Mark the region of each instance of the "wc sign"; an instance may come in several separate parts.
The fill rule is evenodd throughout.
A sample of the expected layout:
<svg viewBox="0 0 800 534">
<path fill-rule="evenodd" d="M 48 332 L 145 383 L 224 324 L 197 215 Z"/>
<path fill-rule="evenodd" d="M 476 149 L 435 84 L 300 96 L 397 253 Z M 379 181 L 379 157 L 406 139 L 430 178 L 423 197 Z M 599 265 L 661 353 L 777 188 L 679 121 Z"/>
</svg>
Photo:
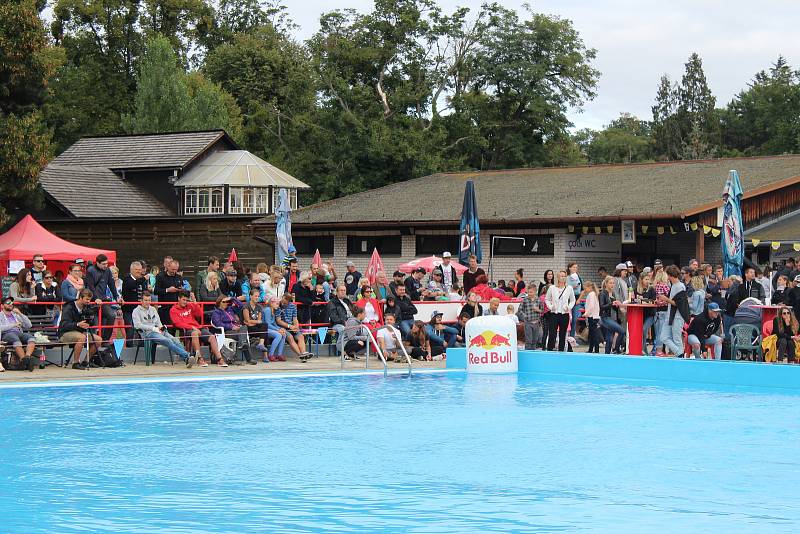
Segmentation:
<svg viewBox="0 0 800 534">
<path fill-rule="evenodd" d="M 582 254 L 602 254 L 619 255 L 621 252 L 620 238 L 612 235 L 592 234 L 586 234 L 581 236 L 573 235 L 567 236 L 566 249 L 567 254 L 581 255 Z"/>
<path fill-rule="evenodd" d="M 467 371 L 481 373 L 516 372 L 518 368 L 516 325 L 510 318 L 502 316 L 483 316 L 470 319 L 465 326 L 465 331 L 467 354 Z"/>
</svg>

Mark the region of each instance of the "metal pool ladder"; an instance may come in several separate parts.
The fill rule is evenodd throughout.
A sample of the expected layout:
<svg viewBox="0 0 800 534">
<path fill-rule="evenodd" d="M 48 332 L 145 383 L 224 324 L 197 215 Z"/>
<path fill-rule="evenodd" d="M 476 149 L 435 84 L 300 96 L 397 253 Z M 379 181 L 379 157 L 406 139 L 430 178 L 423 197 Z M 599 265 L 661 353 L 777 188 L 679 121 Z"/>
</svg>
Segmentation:
<svg viewBox="0 0 800 534">
<path fill-rule="evenodd" d="M 381 350 L 374 333 L 382 329 L 388 328 L 385 325 L 371 331 L 368 327 L 363 327 L 367 330 L 369 337 L 366 348 L 365 365 L 365 369 L 368 369 L 369 364 L 370 344 L 374 345 L 377 354 L 384 368 L 384 376 L 388 376 L 388 365 L 385 357 Z M 411 359 L 406 349 L 401 340 L 400 339 L 399 347 L 405 357 L 408 367 L 408 376 L 411 376 L 412 372 L 412 364 Z M 340 369 L 344 369 L 344 359 L 345 355 L 343 350 L 340 359 Z M 348 327 L 352 329 L 362 328 L 362 324 L 358 326 Z"/>
</svg>

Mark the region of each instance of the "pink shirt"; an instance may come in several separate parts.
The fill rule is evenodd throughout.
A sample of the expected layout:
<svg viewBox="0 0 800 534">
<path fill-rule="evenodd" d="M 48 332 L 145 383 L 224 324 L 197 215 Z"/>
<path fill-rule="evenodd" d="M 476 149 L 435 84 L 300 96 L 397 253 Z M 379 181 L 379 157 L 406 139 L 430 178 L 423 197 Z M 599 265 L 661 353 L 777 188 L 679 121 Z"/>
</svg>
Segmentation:
<svg viewBox="0 0 800 534">
<path fill-rule="evenodd" d="M 584 315 L 589 318 L 600 319 L 599 313 L 600 312 L 599 305 L 599 300 L 597 294 L 593 291 L 586 294 L 585 306 Z"/>
</svg>

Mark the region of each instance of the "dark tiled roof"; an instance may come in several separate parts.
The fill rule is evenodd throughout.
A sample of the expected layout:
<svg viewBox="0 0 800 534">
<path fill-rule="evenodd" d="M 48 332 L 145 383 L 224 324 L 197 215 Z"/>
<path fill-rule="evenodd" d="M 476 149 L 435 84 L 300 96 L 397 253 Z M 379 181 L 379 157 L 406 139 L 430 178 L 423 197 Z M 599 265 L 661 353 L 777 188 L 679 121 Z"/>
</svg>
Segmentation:
<svg viewBox="0 0 800 534">
<path fill-rule="evenodd" d="M 787 216 L 766 225 L 745 232 L 745 239 L 758 239 L 765 242 L 778 241 L 800 241 L 800 212 Z"/>
<path fill-rule="evenodd" d="M 800 179 L 800 155 L 627 165 L 606 165 L 560 168 L 521 169 L 483 172 L 442 173 L 398 183 L 301 208 L 292 213 L 292 224 L 316 224 L 409 221 L 456 221 L 460 219 L 465 182 L 471 178 L 475 184 L 479 217 L 483 221 L 577 219 L 661 215 L 678 217 L 704 205 L 720 201 L 723 187 L 730 169 L 738 170 L 745 194 L 756 189 L 774 186 L 785 180 Z M 274 217 L 261 218 L 256 223 L 274 223 Z"/>
<path fill-rule="evenodd" d="M 53 161 L 60 165 L 76 165 L 126 170 L 156 168 L 183 168 L 208 147 L 223 137 L 227 139 L 232 147 L 236 146 L 222 130 L 189 132 L 81 138 Z"/>
<path fill-rule="evenodd" d="M 39 175 L 40 182 L 45 191 L 59 204 L 74 216 L 81 218 L 146 217 L 175 216 L 174 212 L 151 195 L 119 177 L 109 169 L 74 165 L 70 166 L 51 163 Z"/>
</svg>

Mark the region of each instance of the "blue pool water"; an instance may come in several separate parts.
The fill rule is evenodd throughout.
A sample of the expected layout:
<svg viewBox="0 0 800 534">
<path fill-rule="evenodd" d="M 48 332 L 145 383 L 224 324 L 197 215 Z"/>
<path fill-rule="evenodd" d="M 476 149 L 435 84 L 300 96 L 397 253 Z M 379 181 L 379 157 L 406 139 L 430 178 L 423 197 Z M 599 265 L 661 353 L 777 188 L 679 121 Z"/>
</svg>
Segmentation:
<svg viewBox="0 0 800 534">
<path fill-rule="evenodd" d="M 4 444 L 0 473 L 0 531 L 5 532 L 405 532 L 798 532 L 800 528 L 800 419 L 797 393 L 576 380 L 531 374 L 483 376 L 449 373 L 411 376 L 337 376 L 201 382 L 177 382 L 0 390 L 0 443 Z"/>
</svg>

